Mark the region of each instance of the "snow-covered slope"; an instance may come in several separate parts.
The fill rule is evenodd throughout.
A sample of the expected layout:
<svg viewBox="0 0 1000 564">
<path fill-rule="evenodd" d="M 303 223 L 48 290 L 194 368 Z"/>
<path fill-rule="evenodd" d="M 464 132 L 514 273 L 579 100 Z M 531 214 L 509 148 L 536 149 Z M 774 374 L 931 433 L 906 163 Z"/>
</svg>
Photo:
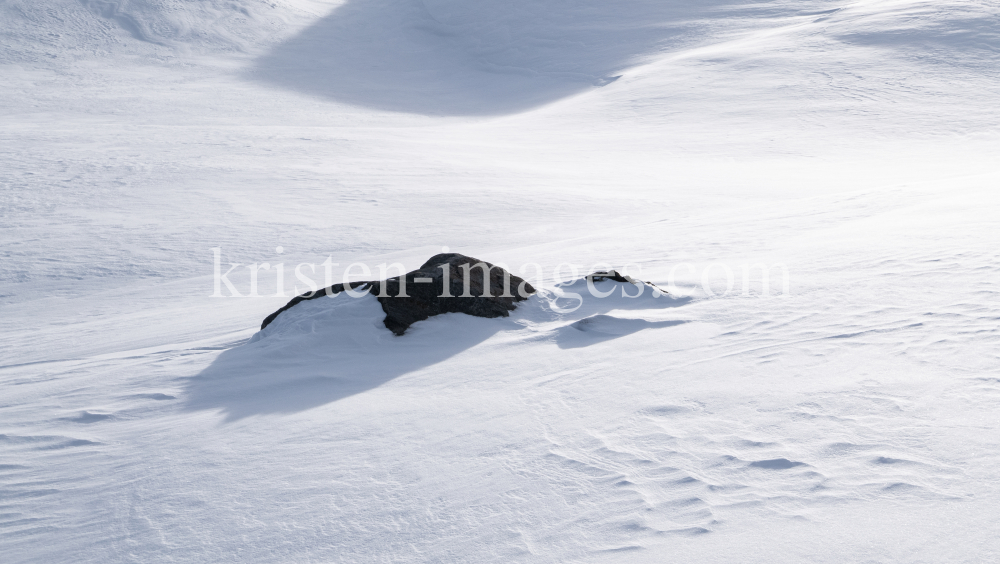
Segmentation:
<svg viewBox="0 0 1000 564">
<path fill-rule="evenodd" d="M 954 80 L 965 71 L 995 71 L 998 17 L 997 6 L 964 2 L 723 2 L 652 2 L 648 0 L 621 0 L 612 5 L 600 0 L 570 2 L 434 0 L 379 0 L 346 3 L 257 62 L 253 74 L 279 85 L 364 106 L 436 114 L 501 114 L 534 106 L 613 82 L 637 65 L 692 55 L 735 65 L 726 75 L 745 75 L 748 59 L 774 73 L 807 75 L 794 78 L 839 83 L 864 79 L 865 70 L 915 62 L 924 70 L 898 69 L 881 80 L 911 82 L 914 74 L 933 68 Z M 655 85 L 659 89 L 690 77 L 660 70 L 655 71 L 669 83 Z M 885 95 L 886 83 L 865 89 Z M 801 68 L 802 58 L 811 60 L 810 68 Z"/>
<path fill-rule="evenodd" d="M 0 32 L 5 48 L 0 61 L 36 63 L 52 59 L 60 60 L 99 57 L 111 62 L 138 55 L 160 59 L 183 54 L 246 53 L 272 44 L 317 10 L 328 10 L 331 3 L 306 0 L 287 0 L 280 2 L 256 0 L 53 0 L 42 2 L 27 0 L 5 0 L 0 7 L 4 25 Z"/>
<path fill-rule="evenodd" d="M 210 0 L 0 1 L 0 561 L 11 562 L 521 562 L 988 562 L 996 559 L 1000 314 L 999 7 L 988 1 L 734 2 L 652 1 Z M 383 328 L 374 299 L 314 300 L 255 337 L 261 320 L 295 292 L 294 265 L 332 260 L 337 281 L 350 263 L 418 265 L 444 247 L 529 272 L 540 287 L 557 293 L 555 272 L 626 265 L 683 300 L 606 298 L 564 314 L 535 297 L 505 320 L 446 315 L 420 322 L 399 339 Z M 213 298 L 214 247 L 237 290 L 249 293 L 248 263 L 284 263 L 284 296 L 276 297 L 275 268 L 259 273 L 259 298 Z M 764 292 L 758 263 L 770 267 L 770 295 Z"/>
</svg>

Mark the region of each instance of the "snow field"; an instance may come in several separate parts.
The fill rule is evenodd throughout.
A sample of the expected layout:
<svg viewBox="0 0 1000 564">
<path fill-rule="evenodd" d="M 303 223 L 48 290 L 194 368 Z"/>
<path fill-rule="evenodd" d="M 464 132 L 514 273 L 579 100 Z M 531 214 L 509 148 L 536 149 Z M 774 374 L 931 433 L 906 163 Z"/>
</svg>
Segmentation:
<svg viewBox="0 0 1000 564">
<path fill-rule="evenodd" d="M 988 2 L 569 3 L 152 1 L 10 2 L 0 4 L 0 546 L 5 562 L 427 562 L 988 562 L 996 559 L 998 351 L 997 57 L 997 7 Z M 673 270 L 679 301 L 608 299 L 562 315 L 535 298 L 504 320 L 445 315 L 418 323 L 401 339 L 384 330 L 375 300 L 318 300 L 254 338 L 259 322 L 287 299 L 212 299 L 212 247 L 221 247 L 226 262 L 286 262 L 312 262 L 419 264 L 445 246 L 492 262 L 537 263 L 550 273 L 561 263 L 641 264 L 642 278 L 665 287 Z M 789 296 L 726 294 L 718 273 L 705 293 L 701 275 L 710 265 L 787 264 Z M 267 272 L 260 293 L 276 291 Z"/>
</svg>

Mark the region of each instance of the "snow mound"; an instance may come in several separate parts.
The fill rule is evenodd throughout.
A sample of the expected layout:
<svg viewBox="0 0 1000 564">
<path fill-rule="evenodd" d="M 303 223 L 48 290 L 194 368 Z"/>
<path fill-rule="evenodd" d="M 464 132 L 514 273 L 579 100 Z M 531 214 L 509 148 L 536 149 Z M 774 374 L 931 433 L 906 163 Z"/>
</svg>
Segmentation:
<svg viewBox="0 0 1000 564">
<path fill-rule="evenodd" d="M 370 294 L 354 298 L 345 293 L 301 302 L 281 314 L 243 345 L 223 352 L 213 364 L 190 382 L 190 409 L 223 408 L 231 419 L 262 413 L 291 413 L 328 403 L 377 387 L 395 378 L 441 362 L 492 339 L 500 338 L 516 350 L 511 354 L 524 354 L 526 347 L 555 345 L 562 349 L 579 348 L 627 336 L 640 330 L 670 327 L 684 322 L 676 319 L 662 319 L 662 310 L 683 305 L 690 300 L 656 293 L 652 287 L 606 280 L 592 284 L 604 297 L 590 296 L 586 279 L 538 291 L 505 318 L 483 318 L 449 312 L 413 324 L 404 337 L 396 337 L 384 324 L 385 313 L 376 297 Z"/>
</svg>

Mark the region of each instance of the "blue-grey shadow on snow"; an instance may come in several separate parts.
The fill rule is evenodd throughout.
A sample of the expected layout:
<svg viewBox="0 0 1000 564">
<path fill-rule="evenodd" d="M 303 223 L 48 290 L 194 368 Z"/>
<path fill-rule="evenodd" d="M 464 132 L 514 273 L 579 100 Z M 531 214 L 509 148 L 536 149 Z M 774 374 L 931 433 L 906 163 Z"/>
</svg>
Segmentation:
<svg viewBox="0 0 1000 564">
<path fill-rule="evenodd" d="M 613 82 L 626 69 L 649 55 L 696 35 L 699 17 L 724 1 L 714 0 L 696 3 L 671 0 L 652 2 L 645 0 L 581 0 L 572 2 L 553 0 L 349 0 L 333 12 L 255 61 L 247 75 L 250 79 L 359 106 L 430 115 L 497 115 L 519 112 Z"/>
<path fill-rule="evenodd" d="M 329 301 L 325 298 L 301 303 L 278 316 L 274 322 L 248 342 L 224 351 L 210 366 L 188 381 L 185 406 L 190 410 L 221 409 L 229 421 L 260 414 L 289 414 L 324 405 L 377 387 L 397 377 L 443 361 L 486 340 L 499 331 L 516 327 L 507 319 L 483 319 L 460 314 L 446 314 L 413 324 L 404 336 L 396 337 L 382 324 L 384 314 L 374 296 L 352 299 L 342 294 Z"/>
<path fill-rule="evenodd" d="M 560 348 L 576 348 L 619 337 L 645 329 L 678 325 L 683 321 L 652 322 L 639 319 L 623 319 L 606 315 L 609 311 L 662 309 L 680 306 L 691 300 L 669 296 L 653 297 L 651 290 L 638 299 L 623 298 L 617 291 L 624 284 L 632 295 L 636 289 L 631 285 L 607 281 L 597 284 L 603 291 L 616 290 L 602 299 L 588 297 L 584 281 L 562 286 L 587 298 L 578 304 L 576 299 L 538 295 L 519 305 L 509 318 L 486 319 L 458 313 L 440 315 L 415 323 L 399 338 L 383 326 L 384 313 L 373 295 L 355 299 L 342 295 L 302 302 L 282 314 L 247 343 L 223 351 L 209 367 L 187 381 L 184 406 L 189 410 L 221 410 L 228 422 L 262 414 L 290 414 L 314 408 L 374 389 L 397 377 L 435 365 L 476 346 L 502 331 L 525 331 L 525 324 L 562 322 L 551 334 Z M 572 313 L 560 314 L 552 308 L 577 308 Z M 526 340 L 534 340 L 537 334 L 526 330 Z"/>
<path fill-rule="evenodd" d="M 671 327 L 687 323 L 683 320 L 650 321 L 642 319 L 621 318 L 602 314 L 598 314 L 575 322 L 560 329 L 556 338 L 559 347 L 565 349 L 586 347 L 598 343 L 620 338 L 647 329 L 651 329 Z"/>
<path fill-rule="evenodd" d="M 338 362 L 337 358 L 303 351 L 303 358 L 289 362 L 279 370 L 266 363 L 249 362 L 255 355 L 244 347 L 253 347 L 253 342 L 223 352 L 213 364 L 188 382 L 186 407 L 191 410 L 222 409 L 228 422 L 254 415 L 295 413 L 317 407 L 376 388 L 397 377 L 441 362 L 487 339 L 502 329 L 502 321 L 481 319 L 464 327 L 462 339 L 445 340 L 426 347 L 404 347 L 405 351 L 394 350 L 392 355 L 374 353 L 362 361 L 346 358 Z M 395 337 L 386 329 L 386 339 L 406 340 L 407 336 Z M 456 317 L 464 314 L 449 314 Z"/>
</svg>

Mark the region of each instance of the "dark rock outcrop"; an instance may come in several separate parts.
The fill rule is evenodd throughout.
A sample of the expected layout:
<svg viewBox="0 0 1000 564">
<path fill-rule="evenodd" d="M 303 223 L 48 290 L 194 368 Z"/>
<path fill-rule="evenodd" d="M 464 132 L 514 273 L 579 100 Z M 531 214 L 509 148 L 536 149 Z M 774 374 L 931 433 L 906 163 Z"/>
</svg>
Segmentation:
<svg viewBox="0 0 1000 564">
<path fill-rule="evenodd" d="M 529 283 L 499 267 L 464 255 L 452 253 L 435 255 L 418 269 L 403 276 L 373 283 L 372 290 L 377 296 L 386 314 L 385 326 L 399 336 L 413 323 L 438 314 L 456 312 L 485 318 L 506 317 L 516 308 L 515 303 L 526 299 L 536 291 Z M 401 287 L 405 278 L 405 297 Z"/>
<path fill-rule="evenodd" d="M 594 282 L 599 282 L 605 280 L 610 280 L 618 282 L 627 282 L 637 285 L 644 284 L 654 289 L 662 295 L 668 295 L 669 293 L 650 282 L 637 280 L 626 274 L 620 273 L 616 270 L 594 272 L 586 277 Z"/>
<path fill-rule="evenodd" d="M 615 270 L 611 270 L 607 271 L 599 271 L 586 276 L 587 278 L 597 282 L 610 279 L 611 280 L 619 282 L 626 282 L 635 283 L 635 280 L 628 276 L 621 274 Z"/>
<path fill-rule="evenodd" d="M 516 303 L 525 299 L 536 291 L 528 282 L 497 266 L 460 254 L 451 253 L 435 255 L 416 270 L 402 276 L 381 281 L 351 282 L 349 288 L 355 291 L 368 291 L 377 297 L 386 315 L 384 325 L 396 335 L 402 335 L 409 326 L 416 322 L 438 314 L 454 312 L 489 318 L 505 317 L 516 308 Z M 261 325 L 262 330 L 283 312 L 302 301 L 338 294 L 346 289 L 344 284 L 337 284 L 325 289 L 297 296 L 282 308 L 268 316 Z"/>
</svg>

